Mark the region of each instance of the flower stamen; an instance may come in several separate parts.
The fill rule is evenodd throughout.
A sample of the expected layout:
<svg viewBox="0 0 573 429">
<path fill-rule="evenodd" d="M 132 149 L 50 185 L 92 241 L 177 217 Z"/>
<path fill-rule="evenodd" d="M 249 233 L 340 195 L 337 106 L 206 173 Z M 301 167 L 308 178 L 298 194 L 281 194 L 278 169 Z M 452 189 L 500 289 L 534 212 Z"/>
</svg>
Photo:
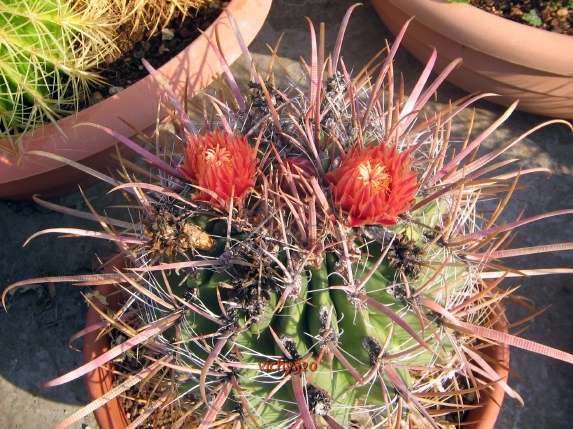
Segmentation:
<svg viewBox="0 0 573 429">
<path fill-rule="evenodd" d="M 358 166 L 359 174 L 359 179 L 363 181 L 365 186 L 370 186 L 374 193 L 378 193 L 382 191 L 389 193 L 392 182 L 392 178 L 387 172 L 386 167 L 379 162 L 368 160 Z"/>
</svg>

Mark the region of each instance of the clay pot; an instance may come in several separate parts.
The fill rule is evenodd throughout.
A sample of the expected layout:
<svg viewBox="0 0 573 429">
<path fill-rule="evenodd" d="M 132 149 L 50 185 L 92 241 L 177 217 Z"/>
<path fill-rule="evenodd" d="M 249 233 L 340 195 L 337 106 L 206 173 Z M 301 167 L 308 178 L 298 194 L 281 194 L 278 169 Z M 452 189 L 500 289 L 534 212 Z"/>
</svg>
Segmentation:
<svg viewBox="0 0 573 429">
<path fill-rule="evenodd" d="M 426 63 L 434 46 L 438 53 L 438 61 L 434 71 L 442 71 L 448 63 L 457 58 L 463 58 L 463 64 L 447 77 L 450 82 L 469 92 L 492 92 L 502 96 L 488 98 L 493 102 L 507 106 L 519 99 L 518 109 L 531 113 L 568 119 L 573 118 L 573 55 L 565 54 L 573 51 L 573 37 L 528 26 L 499 17 L 467 4 L 450 3 L 444 0 L 372 0 L 373 5 L 389 30 L 396 35 L 408 19 L 415 17 L 408 29 L 402 44 L 421 62 Z"/>
<path fill-rule="evenodd" d="M 483 394 L 479 401 L 480 407 L 469 411 L 465 419 L 469 424 L 463 424 L 463 429 L 494 429 L 505 395 L 504 389 L 500 385 L 495 384 L 491 393 L 487 394 Z M 509 373 L 510 347 L 505 344 L 487 347 L 481 350 L 481 351 L 496 361 L 501 364 L 494 368 L 501 380 L 507 382 Z M 507 332 L 508 321 L 503 315 L 494 325 L 494 329 L 504 332 Z"/>
<path fill-rule="evenodd" d="M 106 173 L 109 162 L 109 155 L 115 151 L 114 146 L 118 141 L 102 131 L 89 126 L 75 126 L 84 123 L 94 123 L 110 128 L 125 136 L 131 136 L 135 132 L 121 120 L 123 119 L 141 131 L 151 126 L 157 121 L 159 103 L 165 92 L 152 76 L 148 76 L 119 93 L 74 115 L 61 119 L 58 124 L 65 134 L 65 139 L 55 125 L 44 126 L 27 133 L 22 140 L 22 147 L 25 152 L 37 150 L 53 153 Z M 15 155 L 0 152 L 0 199 L 28 199 L 37 193 L 49 198 L 77 191 L 79 186 L 91 182 L 91 178 L 77 169 L 44 157 L 29 155 L 20 159 Z M 205 37 L 200 37 L 184 50 L 159 69 L 179 98 L 184 100 L 186 86 L 189 93 L 202 90 L 212 81 L 212 76 L 222 71 L 218 58 Z M 227 8 L 232 14 L 246 43 L 250 43 L 262 27 L 273 0 L 231 0 Z M 226 14 L 222 13 L 206 32 L 213 40 L 217 40 L 226 60 L 231 63 L 241 55 L 240 48 Z M 10 146 L 9 142 L 3 141 L 0 146 Z M 161 112 L 161 118 L 166 117 L 166 112 Z"/>
<path fill-rule="evenodd" d="M 123 429 L 129 425 L 129 421 L 126 416 L 125 409 L 117 397 L 104 405 L 96 409 L 94 413 L 96 420 L 100 429 Z M 89 400 L 92 401 L 97 399 L 106 393 L 113 389 L 113 367 L 110 363 L 102 367 L 88 373 L 85 377 Z M 99 338 L 99 331 L 95 331 L 84 335 L 83 356 L 85 364 L 91 361 L 110 349 L 109 337 L 103 335 Z M 101 295 L 106 297 L 108 302 L 109 308 L 116 310 L 120 308 L 119 302 L 120 294 L 118 287 L 113 285 L 106 284 L 97 286 L 97 290 Z M 98 312 L 90 306 L 86 318 L 86 328 L 100 322 L 101 318 Z M 99 308 L 103 308 L 102 304 L 94 300 L 94 302 Z M 108 272 L 112 272 L 110 267 Z"/>
</svg>

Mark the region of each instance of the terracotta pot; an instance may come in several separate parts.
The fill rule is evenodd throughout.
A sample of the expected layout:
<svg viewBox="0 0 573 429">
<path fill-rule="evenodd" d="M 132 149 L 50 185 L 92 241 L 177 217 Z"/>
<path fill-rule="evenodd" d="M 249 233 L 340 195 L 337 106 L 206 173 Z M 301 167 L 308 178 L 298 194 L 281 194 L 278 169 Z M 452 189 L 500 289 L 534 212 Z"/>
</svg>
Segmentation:
<svg viewBox="0 0 573 429">
<path fill-rule="evenodd" d="M 142 130 L 154 124 L 157 119 L 157 107 L 165 92 L 153 77 L 148 76 L 119 93 L 78 113 L 57 121 L 67 138 L 63 137 L 55 125 L 47 125 L 28 133 L 22 138 L 23 151 L 41 150 L 59 155 L 106 173 L 109 162 L 109 154 L 113 152 L 117 140 L 101 131 L 89 126 L 75 126 L 84 123 L 93 123 L 108 127 L 123 135 L 130 136 L 134 132 L 121 119 Z M 44 197 L 53 197 L 78 190 L 78 184 L 86 184 L 90 178 L 78 170 L 47 158 L 29 155 L 19 160 L 17 156 L 0 152 L 0 199 L 28 199 L 38 192 Z M 199 37 L 183 51 L 159 69 L 179 98 L 185 98 L 185 86 L 188 82 L 188 90 L 201 90 L 211 82 L 213 75 L 222 71 L 218 59 L 205 37 Z M 261 28 L 270 9 L 272 0 L 232 0 L 226 9 L 233 14 L 246 43 L 250 43 Z M 220 48 L 229 63 L 237 59 L 242 53 L 225 12 L 205 32 L 214 39 L 215 31 Z M 7 146 L 11 143 L 2 141 L 0 146 Z"/>
<path fill-rule="evenodd" d="M 518 109 L 532 113 L 562 118 L 573 118 L 573 54 L 573 37 L 535 28 L 499 17 L 467 4 L 448 3 L 444 0 L 372 0 L 373 5 L 389 30 L 396 35 L 407 20 L 415 16 L 402 43 L 416 58 L 425 63 L 430 56 L 433 46 L 438 50 L 438 62 L 433 71 L 441 71 L 448 63 L 457 58 L 463 58 L 463 64 L 447 77 L 449 81 L 469 92 L 491 92 L 502 95 L 488 100 L 507 106 L 519 98 Z"/>
<path fill-rule="evenodd" d="M 481 406 L 468 412 L 465 421 L 471 423 L 463 425 L 463 429 L 494 429 L 504 398 L 505 392 L 502 387 L 497 384 L 493 386 L 493 391 L 488 395 L 482 395 L 479 401 Z M 491 346 L 480 350 L 496 361 L 501 365 L 494 368 L 501 380 L 508 381 L 510 356 L 510 347 L 505 344 L 493 347 Z M 495 324 L 494 328 L 500 331 L 507 332 L 508 321 L 503 315 Z"/>
<path fill-rule="evenodd" d="M 482 395 L 479 401 L 480 407 L 469 412 L 465 420 L 472 423 L 463 426 L 464 429 L 493 429 L 503 401 L 505 392 L 500 386 L 495 385 L 492 392 L 488 395 Z M 118 398 L 97 409 L 94 413 L 100 429 L 123 429 L 130 424 Z M 86 377 L 89 398 L 93 401 L 113 388 L 113 374 L 110 366 L 105 368 L 90 372 Z M 105 336 L 96 341 L 97 332 L 84 336 L 84 363 L 89 362 L 109 349 L 109 340 Z M 494 367 L 500 378 L 507 381 L 510 354 L 508 345 L 483 348 L 482 352 L 499 362 L 501 366 Z M 117 298 L 117 287 L 109 285 L 101 285 L 96 288 L 104 297 L 113 294 L 113 298 L 107 299 L 111 309 L 119 309 Z M 101 320 L 97 311 L 90 307 L 87 314 L 86 327 Z M 504 316 L 495 325 L 496 329 L 507 332 L 507 322 Z"/>
<path fill-rule="evenodd" d="M 129 421 L 126 416 L 125 409 L 117 397 L 104 405 L 96 409 L 94 413 L 96 420 L 100 429 L 123 429 L 129 425 Z M 89 400 L 92 401 L 97 399 L 106 393 L 113 389 L 113 367 L 110 363 L 102 368 L 89 372 L 85 377 Z M 109 350 L 110 346 L 109 338 L 104 335 L 99 338 L 99 331 L 94 331 L 84 336 L 83 354 L 84 362 L 87 363 Z M 120 295 L 117 286 L 107 284 L 97 286 L 97 291 L 102 295 L 107 297 L 109 307 L 113 310 L 119 309 L 119 299 Z M 86 328 L 101 321 L 101 318 L 98 312 L 90 306 L 86 318 Z M 96 301 L 96 305 L 102 308 L 102 305 Z"/>
</svg>

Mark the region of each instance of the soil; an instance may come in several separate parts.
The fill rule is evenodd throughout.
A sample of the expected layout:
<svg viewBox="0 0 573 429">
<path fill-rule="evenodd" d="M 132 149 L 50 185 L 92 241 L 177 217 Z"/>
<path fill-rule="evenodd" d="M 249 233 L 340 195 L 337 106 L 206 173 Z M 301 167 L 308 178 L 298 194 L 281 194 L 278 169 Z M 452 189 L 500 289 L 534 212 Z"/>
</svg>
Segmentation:
<svg viewBox="0 0 573 429">
<path fill-rule="evenodd" d="M 155 68 L 159 68 L 184 49 L 205 31 L 220 14 L 228 2 L 214 2 L 208 6 L 181 21 L 181 16 L 174 16 L 166 30 L 157 33 L 148 38 L 144 38 L 142 34 L 133 34 L 126 28 L 125 37 L 119 44 L 127 48 L 121 57 L 98 70 L 98 74 L 104 78 L 106 83 L 93 89 L 90 99 L 90 104 L 94 104 L 118 92 L 148 75 L 147 70 L 142 66 L 141 58 L 145 59 Z"/>
<path fill-rule="evenodd" d="M 470 4 L 493 14 L 524 24 L 563 34 L 573 35 L 573 1 L 569 0 L 556 1 L 554 0 L 518 0 L 514 1 L 508 0 L 471 0 Z"/>
</svg>

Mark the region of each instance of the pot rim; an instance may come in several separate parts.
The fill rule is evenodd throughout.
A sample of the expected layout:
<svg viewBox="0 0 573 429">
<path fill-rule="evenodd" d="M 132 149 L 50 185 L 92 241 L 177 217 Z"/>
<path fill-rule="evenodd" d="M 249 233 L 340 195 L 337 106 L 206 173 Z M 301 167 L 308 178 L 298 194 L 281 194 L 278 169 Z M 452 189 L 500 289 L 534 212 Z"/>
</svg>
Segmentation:
<svg viewBox="0 0 573 429">
<path fill-rule="evenodd" d="M 387 1 L 398 7 L 410 16 L 415 16 L 415 20 L 441 34 L 453 31 L 457 33 L 457 42 L 466 47 L 483 52 L 488 52 L 494 45 L 496 50 L 505 61 L 517 64 L 522 64 L 525 57 L 530 68 L 542 68 L 556 56 L 561 60 L 551 71 L 556 73 L 573 76 L 573 55 L 568 56 L 563 53 L 573 51 L 573 36 L 555 33 L 516 22 L 495 15 L 469 4 L 451 3 L 444 0 L 372 0 L 376 1 Z M 499 40 L 506 40 L 508 43 L 499 43 Z"/>
</svg>

